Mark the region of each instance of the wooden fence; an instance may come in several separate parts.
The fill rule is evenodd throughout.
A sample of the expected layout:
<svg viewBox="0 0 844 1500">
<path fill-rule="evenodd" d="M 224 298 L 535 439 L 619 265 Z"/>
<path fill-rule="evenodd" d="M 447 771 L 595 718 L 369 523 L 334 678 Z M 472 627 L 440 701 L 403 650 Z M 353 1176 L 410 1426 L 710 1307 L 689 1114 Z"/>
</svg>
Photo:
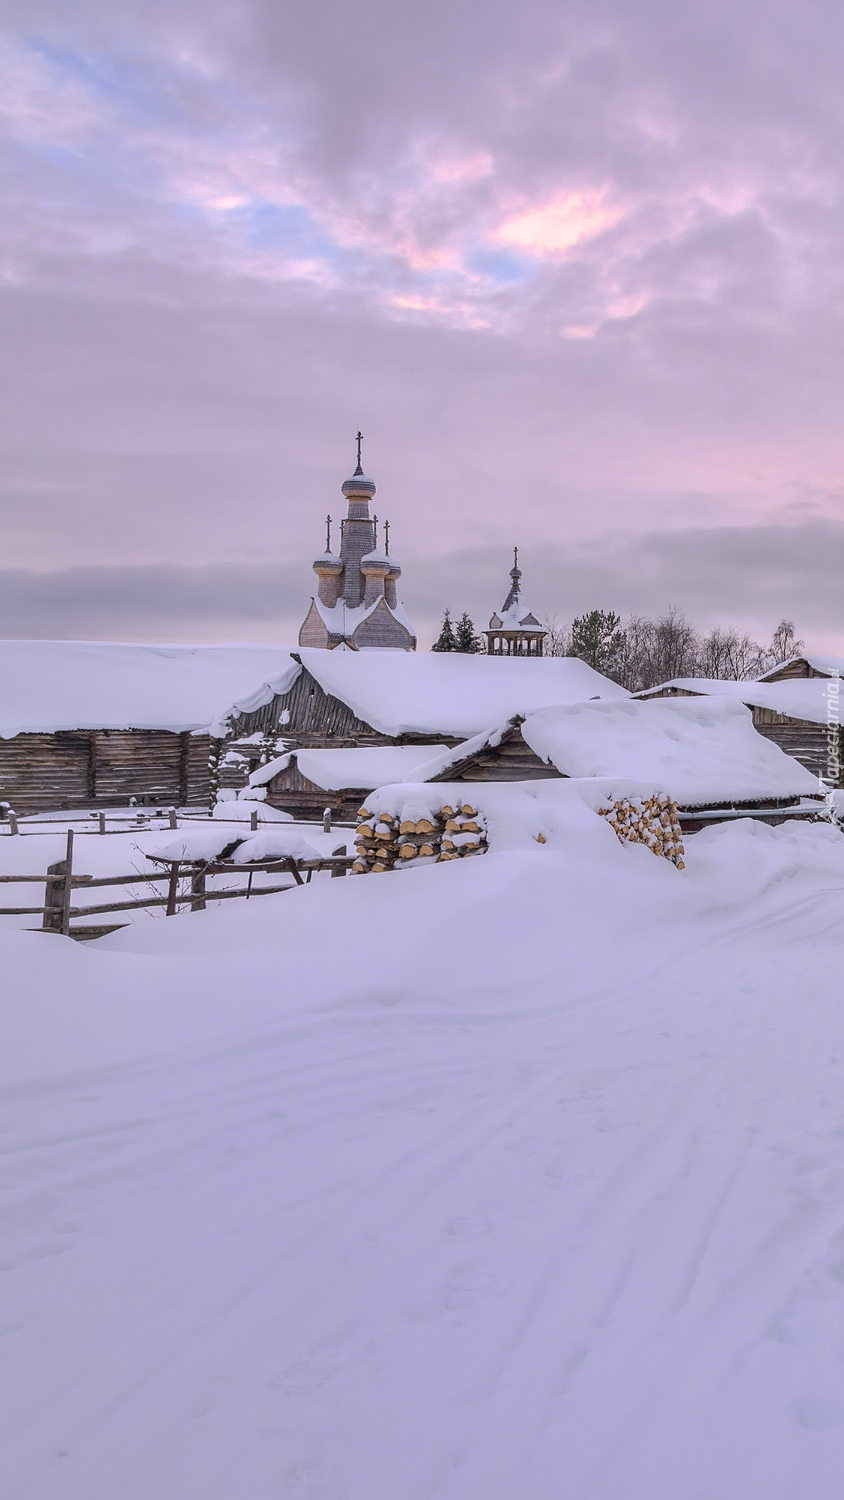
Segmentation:
<svg viewBox="0 0 844 1500">
<path fill-rule="evenodd" d="M 95 938 L 126 924 L 122 922 L 71 927 L 72 920 L 93 916 L 164 907 L 166 916 L 176 915 L 180 907 L 192 911 L 204 910 L 208 901 L 243 899 L 291 890 L 292 885 L 253 886 L 255 873 L 288 874 L 296 885 L 309 883 L 314 872 L 328 872 L 333 876 L 345 876 L 354 859 L 346 854 L 343 845 L 329 857 L 306 860 L 288 858 L 255 862 L 242 866 L 216 861 L 201 863 L 185 861 L 168 861 L 169 868 L 165 871 L 110 875 L 98 877 L 73 872 L 74 829 L 68 828 L 65 859 L 48 866 L 44 875 L 0 875 L 0 884 L 45 883 L 43 904 L 36 906 L 0 907 L 0 916 L 41 916 L 41 930 L 82 939 Z M 166 894 L 152 894 L 130 900 L 86 905 L 73 905 L 74 891 L 139 884 L 166 883 Z M 240 875 L 246 878 L 245 886 L 218 890 L 208 888 L 208 878 L 217 875 Z"/>
</svg>

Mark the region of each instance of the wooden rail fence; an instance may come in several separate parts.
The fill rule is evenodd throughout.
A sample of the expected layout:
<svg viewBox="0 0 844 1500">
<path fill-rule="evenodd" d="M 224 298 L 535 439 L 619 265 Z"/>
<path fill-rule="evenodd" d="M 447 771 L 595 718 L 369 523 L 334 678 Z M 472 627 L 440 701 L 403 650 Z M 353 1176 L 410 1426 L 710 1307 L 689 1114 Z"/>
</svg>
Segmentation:
<svg viewBox="0 0 844 1500">
<path fill-rule="evenodd" d="M 45 883 L 44 902 L 39 906 L 0 907 L 0 916 L 41 916 L 41 930 L 82 939 L 95 938 L 126 924 L 71 926 L 73 919 L 160 907 L 165 907 L 167 916 L 176 915 L 181 905 L 191 911 L 204 910 L 208 901 L 251 898 L 290 890 L 292 885 L 253 886 L 255 873 L 284 874 L 291 876 L 295 885 L 309 883 L 314 872 L 327 872 L 334 876 L 345 876 L 353 861 L 341 845 L 331 856 L 308 860 L 289 858 L 261 861 L 241 866 L 220 862 L 167 861 L 169 868 L 164 871 L 99 876 L 73 873 L 74 829 L 68 828 L 65 859 L 49 865 L 45 874 L 0 874 L 0 884 Z M 166 895 L 151 894 L 129 900 L 86 905 L 73 905 L 73 892 L 137 884 L 166 883 Z M 208 878 L 215 875 L 247 877 L 243 887 L 216 890 L 208 888 Z M 184 892 L 179 887 L 186 881 L 190 888 Z"/>
</svg>

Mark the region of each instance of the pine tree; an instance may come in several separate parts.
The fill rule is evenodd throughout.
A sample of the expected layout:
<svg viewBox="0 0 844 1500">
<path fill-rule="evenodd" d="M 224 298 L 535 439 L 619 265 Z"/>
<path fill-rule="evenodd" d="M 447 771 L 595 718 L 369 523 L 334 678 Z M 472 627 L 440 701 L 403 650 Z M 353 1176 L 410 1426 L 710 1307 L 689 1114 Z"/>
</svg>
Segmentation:
<svg viewBox="0 0 844 1500">
<path fill-rule="evenodd" d="M 619 616 L 615 613 L 594 609 L 587 614 L 574 620 L 571 630 L 570 655 L 580 657 L 596 670 L 616 680 L 620 676 L 624 659 L 625 637 Z"/>
<path fill-rule="evenodd" d="M 478 654 L 485 650 L 484 643 L 475 631 L 474 625 L 468 613 L 464 611 L 458 623 L 455 638 L 456 642 L 455 649 L 459 652 L 470 654 Z"/>
<path fill-rule="evenodd" d="M 440 634 L 436 642 L 432 647 L 433 652 L 452 652 L 458 650 L 454 629 L 449 608 L 446 608 Z"/>
</svg>

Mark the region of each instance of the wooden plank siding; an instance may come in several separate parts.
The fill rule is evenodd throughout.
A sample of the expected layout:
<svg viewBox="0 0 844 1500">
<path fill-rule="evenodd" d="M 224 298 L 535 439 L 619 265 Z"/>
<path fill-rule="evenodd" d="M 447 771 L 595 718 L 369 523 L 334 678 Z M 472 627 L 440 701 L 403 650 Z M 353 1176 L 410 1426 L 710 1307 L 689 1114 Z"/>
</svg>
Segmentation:
<svg viewBox="0 0 844 1500">
<path fill-rule="evenodd" d="M 113 806 L 127 803 L 131 797 L 158 804 L 199 805 L 209 800 L 209 736 L 135 729 L 129 730 L 58 731 L 50 734 L 22 734 L 8 740 L 0 740 L 0 798 L 21 814 L 94 806 Z"/>
<path fill-rule="evenodd" d="M 438 775 L 431 778 L 432 782 L 450 782 L 519 781 L 537 779 L 560 779 L 562 774 L 553 766 L 546 764 L 524 741 L 520 727 L 514 726 L 503 732 L 498 747 L 486 746 Z"/>
<path fill-rule="evenodd" d="M 826 777 L 829 759 L 828 740 L 828 730 L 825 724 L 791 718 L 767 708 L 753 707 L 752 712 L 754 726 L 760 734 L 776 743 L 781 749 L 818 777 Z M 844 785 L 841 772 L 844 761 L 844 742 L 840 728 L 838 734 L 839 747 L 838 786 Z"/>
<path fill-rule="evenodd" d="M 767 683 L 773 683 L 796 679 L 829 678 L 832 674 L 826 671 L 820 671 L 811 666 L 805 658 L 797 658 L 764 675 L 761 680 Z"/>
<path fill-rule="evenodd" d="M 275 696 L 259 709 L 235 717 L 232 721 L 232 738 L 240 739 L 255 733 L 272 733 L 283 737 L 295 748 L 333 748 L 407 743 L 457 745 L 460 741 L 460 736 L 449 736 L 433 730 L 429 733 L 393 735 L 383 733 L 356 716 L 348 705 L 325 691 L 304 667 L 289 692 Z"/>
<path fill-rule="evenodd" d="M 327 808 L 331 810 L 332 818 L 353 822 L 370 789 L 356 788 L 345 788 L 333 791 L 322 788 L 304 776 L 294 759 L 289 766 L 275 776 L 267 785 L 267 801 L 271 806 L 291 813 L 295 818 L 307 821 L 319 821 Z"/>
</svg>

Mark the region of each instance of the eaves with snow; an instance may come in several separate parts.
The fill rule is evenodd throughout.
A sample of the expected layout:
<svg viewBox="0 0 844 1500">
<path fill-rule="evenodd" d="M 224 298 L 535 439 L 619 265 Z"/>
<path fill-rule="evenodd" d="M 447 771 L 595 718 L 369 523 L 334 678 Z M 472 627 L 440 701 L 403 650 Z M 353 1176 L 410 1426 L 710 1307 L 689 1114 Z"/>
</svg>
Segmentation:
<svg viewBox="0 0 844 1500">
<path fill-rule="evenodd" d="M 21 733 L 108 729 L 168 730 L 172 732 L 205 731 L 234 698 L 250 693 L 265 692 L 269 683 L 282 692 L 301 669 L 286 647 L 266 645 L 167 645 L 100 642 L 0 640 L 0 738 L 10 739 Z"/>
</svg>

